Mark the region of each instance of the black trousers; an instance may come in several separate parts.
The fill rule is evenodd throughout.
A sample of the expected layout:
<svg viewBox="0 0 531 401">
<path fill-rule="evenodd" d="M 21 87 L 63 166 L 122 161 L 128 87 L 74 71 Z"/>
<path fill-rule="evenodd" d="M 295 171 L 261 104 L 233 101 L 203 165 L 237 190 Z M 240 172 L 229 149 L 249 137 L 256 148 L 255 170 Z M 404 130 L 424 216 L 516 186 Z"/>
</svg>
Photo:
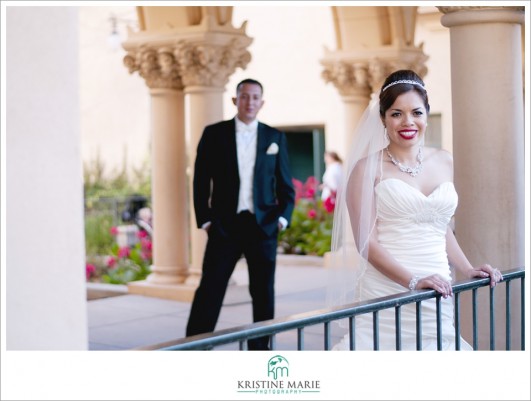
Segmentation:
<svg viewBox="0 0 531 401">
<path fill-rule="evenodd" d="M 258 225 L 255 216 L 248 212 L 241 212 L 236 218 L 234 227 L 223 229 L 217 221 L 213 221 L 208 233 L 208 240 L 204 256 L 201 282 L 195 293 L 186 330 L 187 336 L 210 332 L 214 331 L 219 315 L 229 280 L 239 259 L 243 254 L 247 260 L 249 279 L 249 289 L 252 300 L 253 322 L 257 322 L 274 318 L 274 282 L 278 239 L 276 235 L 268 238 Z M 268 350 L 270 338 L 267 336 L 248 340 L 248 349 L 253 350 Z"/>
</svg>

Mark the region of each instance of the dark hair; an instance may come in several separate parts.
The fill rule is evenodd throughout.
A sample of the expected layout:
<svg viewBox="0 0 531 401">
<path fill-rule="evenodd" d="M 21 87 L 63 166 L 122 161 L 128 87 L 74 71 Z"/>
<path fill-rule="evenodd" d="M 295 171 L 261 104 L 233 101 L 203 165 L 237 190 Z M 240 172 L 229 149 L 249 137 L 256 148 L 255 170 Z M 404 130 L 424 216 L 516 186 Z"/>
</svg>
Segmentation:
<svg viewBox="0 0 531 401">
<path fill-rule="evenodd" d="M 236 93 L 238 94 L 242 85 L 247 84 L 251 84 L 258 85 L 260 88 L 263 95 L 263 87 L 261 83 L 256 80 L 248 78 L 249 79 L 245 79 L 238 83 L 237 87 L 236 88 Z"/>
<path fill-rule="evenodd" d="M 325 154 L 329 156 L 334 160 L 337 162 L 342 163 L 342 159 L 339 156 L 335 151 L 325 151 Z"/>
<path fill-rule="evenodd" d="M 390 74 L 386 79 L 382 86 L 382 89 L 379 96 L 380 104 L 380 114 L 382 118 L 385 116 L 385 112 L 392 106 L 398 96 L 409 91 L 413 90 L 417 92 L 423 101 L 427 113 L 429 113 L 430 107 L 429 105 L 427 92 L 424 87 L 424 83 L 420 77 L 412 70 L 399 70 Z M 400 83 L 387 87 L 391 83 L 402 80 L 406 80 L 418 82 L 421 86 L 410 83 Z"/>
</svg>

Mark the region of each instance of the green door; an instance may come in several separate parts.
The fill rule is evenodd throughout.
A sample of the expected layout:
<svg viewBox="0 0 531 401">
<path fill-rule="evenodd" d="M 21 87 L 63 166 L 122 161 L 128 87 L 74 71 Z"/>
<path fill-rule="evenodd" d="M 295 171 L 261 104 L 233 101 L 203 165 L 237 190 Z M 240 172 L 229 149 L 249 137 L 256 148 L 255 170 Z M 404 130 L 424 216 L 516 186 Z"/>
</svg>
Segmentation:
<svg viewBox="0 0 531 401">
<path fill-rule="evenodd" d="M 324 130 L 321 128 L 309 128 L 303 129 L 291 128 L 286 128 L 282 130 L 286 133 L 291 170 L 293 178 L 305 182 L 310 176 L 314 176 L 321 183 L 324 170 Z"/>
</svg>

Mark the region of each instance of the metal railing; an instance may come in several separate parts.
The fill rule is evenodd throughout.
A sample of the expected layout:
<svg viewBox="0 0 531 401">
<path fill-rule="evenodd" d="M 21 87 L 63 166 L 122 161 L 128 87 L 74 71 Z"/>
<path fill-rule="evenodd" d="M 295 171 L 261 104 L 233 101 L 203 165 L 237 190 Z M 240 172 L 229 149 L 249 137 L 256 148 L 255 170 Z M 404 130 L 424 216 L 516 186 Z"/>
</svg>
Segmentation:
<svg viewBox="0 0 531 401">
<path fill-rule="evenodd" d="M 323 349 L 330 350 L 331 342 L 331 322 L 348 318 L 349 324 L 350 349 L 354 351 L 354 324 L 356 316 L 369 313 L 373 313 L 374 337 L 374 349 L 378 349 L 378 312 L 386 309 L 395 308 L 395 330 L 400 333 L 400 308 L 404 305 L 416 303 L 417 350 L 422 349 L 421 321 L 421 302 L 435 298 L 437 319 L 437 347 L 440 351 L 442 344 L 441 321 L 441 295 L 433 290 L 419 290 L 346 305 L 338 307 L 318 310 L 232 328 L 188 337 L 136 349 L 145 350 L 209 350 L 226 344 L 239 343 L 239 350 L 247 350 L 247 340 L 258 337 L 271 336 L 271 350 L 276 349 L 276 334 L 297 329 L 297 350 L 304 350 L 304 335 L 306 327 L 322 324 L 324 336 Z M 472 315 L 473 349 L 478 350 L 478 288 L 489 286 L 489 314 L 490 350 L 495 350 L 495 330 L 496 326 L 495 295 L 499 286 L 505 286 L 505 348 L 510 351 L 513 321 L 513 313 L 511 303 L 513 282 L 520 281 L 520 335 L 521 340 L 520 349 L 525 350 L 525 272 L 523 268 L 503 271 L 503 281 L 494 288 L 490 288 L 489 278 L 468 280 L 453 284 L 454 300 L 454 313 L 456 340 L 455 347 L 457 351 L 461 349 L 460 339 L 461 331 L 460 311 L 461 295 L 468 291 L 472 291 Z M 396 337 L 396 349 L 401 350 L 400 336 Z"/>
</svg>

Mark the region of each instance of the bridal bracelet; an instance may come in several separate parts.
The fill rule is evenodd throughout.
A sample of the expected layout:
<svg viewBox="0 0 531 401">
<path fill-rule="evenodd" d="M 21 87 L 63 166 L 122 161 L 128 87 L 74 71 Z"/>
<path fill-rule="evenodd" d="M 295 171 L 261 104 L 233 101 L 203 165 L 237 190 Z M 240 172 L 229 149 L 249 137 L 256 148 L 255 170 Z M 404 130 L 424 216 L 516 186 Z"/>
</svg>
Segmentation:
<svg viewBox="0 0 531 401">
<path fill-rule="evenodd" d="M 413 276 L 408 285 L 409 289 L 410 290 L 412 291 L 416 289 L 418 281 L 419 281 L 419 277 L 417 276 Z"/>
</svg>

